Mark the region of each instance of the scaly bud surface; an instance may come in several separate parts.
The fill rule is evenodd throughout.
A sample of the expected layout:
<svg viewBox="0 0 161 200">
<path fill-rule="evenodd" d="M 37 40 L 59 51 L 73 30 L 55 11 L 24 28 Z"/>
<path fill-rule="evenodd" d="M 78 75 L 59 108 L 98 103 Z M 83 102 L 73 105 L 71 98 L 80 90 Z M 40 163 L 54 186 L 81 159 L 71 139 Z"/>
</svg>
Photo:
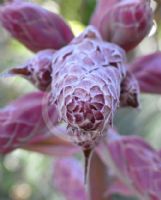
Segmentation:
<svg viewBox="0 0 161 200">
<path fill-rule="evenodd" d="M 67 46 L 56 52 L 53 57 L 52 70 L 52 94 L 53 100 L 56 104 L 63 120 L 68 123 L 68 134 L 70 134 L 72 139 L 79 145 L 86 149 L 93 147 L 103 133 L 103 132 L 108 126 L 112 124 L 113 116 L 119 104 L 120 94 L 120 85 L 126 73 L 124 66 L 125 56 L 123 50 L 114 44 L 104 42 L 98 32 L 93 26 L 89 26 L 81 35 L 72 40 L 72 42 Z"/>
</svg>

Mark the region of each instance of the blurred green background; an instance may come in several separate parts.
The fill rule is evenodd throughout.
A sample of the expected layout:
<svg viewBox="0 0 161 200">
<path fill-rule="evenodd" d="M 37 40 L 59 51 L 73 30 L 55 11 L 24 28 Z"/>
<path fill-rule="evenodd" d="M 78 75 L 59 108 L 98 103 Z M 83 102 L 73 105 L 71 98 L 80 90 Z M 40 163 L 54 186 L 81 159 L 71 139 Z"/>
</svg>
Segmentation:
<svg viewBox="0 0 161 200">
<path fill-rule="evenodd" d="M 55 191 L 51 179 L 53 158 L 34 153 L 28 152 L 21 150 L 16 150 L 16 151 L 6 156 L 0 156 L 0 200 L 60 200 L 64 198 Z M 161 147 L 161 95 L 145 95 L 145 94 L 140 97 L 141 105 L 140 109 L 136 110 L 127 108 L 128 109 L 120 109 L 115 118 L 115 123 L 121 134 L 137 134 L 142 136 L 154 146 L 154 147 L 159 148 Z M 95 0 L 54 0 L 56 1 L 48 0 L 31 0 L 31 2 L 35 2 L 40 4 L 44 7 L 63 16 L 72 28 L 73 32 L 77 35 L 81 32 L 88 23 L 95 6 L 96 2 Z M 15 66 L 20 66 L 26 60 L 34 55 L 18 42 L 11 38 L 7 32 L 0 27 L 0 69 L 2 73 L 9 68 Z M 35 90 L 35 88 L 22 78 L 15 77 L 0 78 L 0 105 L 1 107 L 27 92 Z M 137 48 L 128 55 L 129 62 L 136 57 L 150 53 L 160 48 L 160 27 L 158 26 L 158 31 L 150 37 L 146 38 Z M 120 199 L 122 198 L 116 197 L 114 199 Z"/>
</svg>

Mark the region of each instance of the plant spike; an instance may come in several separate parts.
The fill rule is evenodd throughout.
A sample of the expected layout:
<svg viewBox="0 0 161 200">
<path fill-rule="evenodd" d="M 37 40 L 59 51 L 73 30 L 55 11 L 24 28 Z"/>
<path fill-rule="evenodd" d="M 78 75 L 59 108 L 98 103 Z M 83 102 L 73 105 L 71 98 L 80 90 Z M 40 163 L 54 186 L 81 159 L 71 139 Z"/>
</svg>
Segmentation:
<svg viewBox="0 0 161 200">
<path fill-rule="evenodd" d="M 72 40 L 72 42 L 67 46 L 56 52 L 53 57 L 52 74 L 53 81 L 52 82 L 52 94 L 53 102 L 55 102 L 62 118 L 68 125 L 68 133 L 74 141 L 84 149 L 92 149 L 102 136 L 105 129 L 112 124 L 114 114 L 119 105 L 120 91 L 120 85 L 126 73 L 124 66 L 125 58 L 124 51 L 116 45 L 114 44 L 104 42 L 98 32 L 93 26 L 89 26 L 81 35 Z"/>
<path fill-rule="evenodd" d="M 120 89 L 121 82 L 125 76 L 126 72 L 124 65 L 125 58 L 124 51 L 114 44 L 103 42 L 98 32 L 93 26 L 88 26 L 81 35 L 73 39 L 69 45 L 56 52 L 53 57 L 52 74 L 53 81 L 52 82 L 52 95 L 53 101 L 57 106 L 61 117 L 68 125 L 68 133 L 73 141 L 77 144 L 82 147 L 85 159 L 85 181 L 86 179 L 90 155 L 92 150 L 99 141 L 102 136 L 104 131 L 112 124 L 114 114 L 119 105 Z"/>
</svg>

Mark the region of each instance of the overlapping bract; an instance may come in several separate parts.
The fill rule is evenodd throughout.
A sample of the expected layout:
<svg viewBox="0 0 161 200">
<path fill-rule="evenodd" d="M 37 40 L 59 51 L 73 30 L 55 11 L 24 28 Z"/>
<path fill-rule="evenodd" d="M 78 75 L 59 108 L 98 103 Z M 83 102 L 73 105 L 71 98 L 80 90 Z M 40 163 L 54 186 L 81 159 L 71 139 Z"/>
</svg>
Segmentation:
<svg viewBox="0 0 161 200">
<path fill-rule="evenodd" d="M 62 117 L 68 124 L 68 131 L 77 144 L 81 145 L 84 148 L 91 148 L 99 137 L 108 126 L 112 124 L 113 116 L 119 104 L 120 92 L 120 86 L 121 82 L 126 75 L 126 71 L 124 67 L 125 58 L 124 51 L 115 44 L 103 42 L 98 32 L 94 27 L 89 26 L 82 34 L 76 38 L 67 46 L 56 52 L 53 57 L 53 63 L 52 67 L 53 71 L 52 76 L 53 79 L 52 84 L 52 90 L 53 102 L 55 102 Z"/>
<path fill-rule="evenodd" d="M 46 113 L 47 112 L 49 117 L 53 124 L 53 126 L 57 124 L 58 122 L 58 114 L 55 105 L 54 105 L 49 108 L 45 104 L 45 108 L 43 102 L 43 98 L 45 98 L 46 94 L 42 92 L 35 92 L 25 95 L 25 96 L 18 99 L 7 106 L 0 110 L 0 153 L 6 153 L 16 148 L 21 147 L 32 141 L 37 135 L 38 137 L 47 135 L 47 133 L 49 133 L 45 119 L 43 117 L 43 110 L 44 108 Z"/>
<path fill-rule="evenodd" d="M 55 188 L 64 196 L 66 200 L 88 200 L 86 191 L 85 190 L 84 181 L 83 177 L 84 177 L 83 173 L 83 169 L 79 161 L 73 158 L 67 158 L 63 159 L 57 159 L 54 164 L 54 169 L 53 180 Z"/>
<path fill-rule="evenodd" d="M 139 58 L 135 60 L 134 61 L 133 63 L 129 64 L 129 70 L 134 74 L 138 81 L 142 92 L 151 93 L 161 94 L 161 56 L 161 52 L 159 51 L 152 54 L 145 56 Z"/>
<path fill-rule="evenodd" d="M 69 43 L 73 37 L 73 34 L 71 30 L 61 17 L 35 4 L 26 2 L 18 2 L 14 1 L 4 5 L 0 7 L 0 21 L 4 28 L 8 30 L 12 36 L 18 40 L 23 44 L 29 49 L 35 52 L 45 49 L 59 49 Z"/>
<path fill-rule="evenodd" d="M 43 91 L 49 91 L 51 88 L 51 83 L 52 79 L 51 75 L 52 71 L 52 61 L 53 55 L 55 51 L 53 50 L 44 50 L 40 51 L 30 60 L 24 65 L 20 68 L 11 68 L 13 69 L 9 70 L 9 73 L 14 74 L 20 75 L 27 79 L 39 89 Z"/>
<path fill-rule="evenodd" d="M 98 0 L 96 9 L 91 20 L 91 24 L 95 25 L 97 27 L 101 34 L 104 40 L 115 43 L 119 45 L 127 51 L 131 50 L 133 48 L 139 44 L 143 38 L 147 35 L 150 30 L 152 26 L 152 11 L 150 7 L 150 1 L 148 0 L 128 0 L 124 1 L 118 0 Z"/>
</svg>

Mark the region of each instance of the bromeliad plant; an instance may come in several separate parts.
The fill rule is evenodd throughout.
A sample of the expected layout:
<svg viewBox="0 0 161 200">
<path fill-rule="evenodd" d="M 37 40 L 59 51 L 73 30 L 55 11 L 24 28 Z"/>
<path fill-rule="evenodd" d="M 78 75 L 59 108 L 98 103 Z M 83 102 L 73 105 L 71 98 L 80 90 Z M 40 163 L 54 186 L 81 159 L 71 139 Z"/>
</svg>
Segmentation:
<svg viewBox="0 0 161 200">
<path fill-rule="evenodd" d="M 127 196 L 135 196 L 140 199 L 159 200 L 161 195 L 161 155 L 141 138 L 134 136 L 120 136 L 113 127 L 113 118 L 119 107 L 131 106 L 135 108 L 139 106 L 139 92 L 161 93 L 161 51 L 138 59 L 131 64 L 126 63 L 126 54 L 141 42 L 144 37 L 148 34 L 152 26 L 153 15 L 149 0 L 98 0 L 96 9 L 91 19 L 91 24 L 79 36 L 75 37 L 70 28 L 61 17 L 35 4 L 17 0 L 3 4 L 0 8 L 0 20 L 3 27 L 15 38 L 36 54 L 33 58 L 20 67 L 11 68 L 8 73 L 12 75 L 20 75 L 35 85 L 39 91 L 30 93 L 8 105 L 0 111 L 0 153 L 7 154 L 17 148 L 30 150 L 54 156 L 70 156 L 81 151 L 85 153 L 85 174 L 88 191 L 85 190 L 82 169 L 74 158 L 59 159 L 54 165 L 54 183 L 57 189 L 69 200 L 81 199 L 100 200 L 109 200 L 113 194 L 121 194 Z"/>
</svg>

